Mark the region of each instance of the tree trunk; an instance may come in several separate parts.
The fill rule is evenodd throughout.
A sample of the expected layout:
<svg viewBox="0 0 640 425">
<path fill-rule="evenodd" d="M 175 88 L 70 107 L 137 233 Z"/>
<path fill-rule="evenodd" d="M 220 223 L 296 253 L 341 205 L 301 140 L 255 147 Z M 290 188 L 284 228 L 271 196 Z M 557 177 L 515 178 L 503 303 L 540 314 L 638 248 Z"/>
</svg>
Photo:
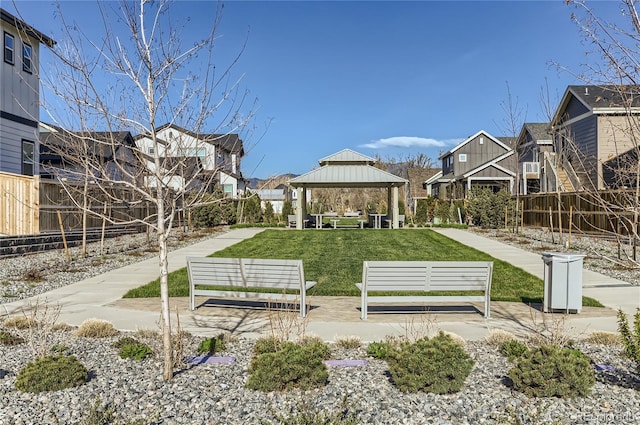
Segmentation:
<svg viewBox="0 0 640 425">
<path fill-rule="evenodd" d="M 157 199 L 158 221 L 158 233 L 157 237 L 159 250 L 160 281 L 161 303 L 163 350 L 164 365 L 163 368 L 163 379 L 167 381 L 172 379 L 173 375 L 173 355 L 169 300 L 168 281 L 168 245 L 166 223 L 163 200 L 161 195 L 162 191 L 158 190 L 159 194 Z"/>
</svg>

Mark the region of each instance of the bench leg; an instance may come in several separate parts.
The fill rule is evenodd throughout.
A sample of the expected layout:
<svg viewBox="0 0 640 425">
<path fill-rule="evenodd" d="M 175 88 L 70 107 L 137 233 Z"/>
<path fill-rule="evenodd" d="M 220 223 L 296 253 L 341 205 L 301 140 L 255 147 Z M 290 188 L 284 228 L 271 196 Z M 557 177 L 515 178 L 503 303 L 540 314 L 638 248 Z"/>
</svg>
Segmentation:
<svg viewBox="0 0 640 425">
<path fill-rule="evenodd" d="M 301 290 L 300 295 L 300 317 L 303 318 L 306 316 L 306 295 L 304 290 Z"/>
<path fill-rule="evenodd" d="M 361 302 L 361 320 L 366 320 L 367 318 L 367 303 L 366 292 L 364 292 L 362 293 Z"/>
</svg>

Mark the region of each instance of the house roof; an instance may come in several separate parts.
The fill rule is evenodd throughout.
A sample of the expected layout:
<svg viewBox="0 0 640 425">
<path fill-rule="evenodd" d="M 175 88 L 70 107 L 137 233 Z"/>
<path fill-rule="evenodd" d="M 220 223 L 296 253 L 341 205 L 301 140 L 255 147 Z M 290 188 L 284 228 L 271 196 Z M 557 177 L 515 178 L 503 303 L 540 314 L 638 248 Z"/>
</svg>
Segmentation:
<svg viewBox="0 0 640 425">
<path fill-rule="evenodd" d="M 134 146 L 134 142 L 130 132 L 126 131 L 110 132 L 76 132 L 65 130 L 59 127 L 48 124 L 44 126 L 50 130 L 40 133 L 41 150 L 46 154 L 57 156 L 56 150 L 61 150 L 71 142 L 77 141 L 81 141 L 86 144 L 88 152 L 94 156 L 108 160 L 112 158 L 115 152 L 120 147 L 129 147 Z"/>
<path fill-rule="evenodd" d="M 23 21 L 19 19 L 4 9 L 0 8 L 0 19 L 8 23 L 13 26 L 18 30 L 24 33 L 30 37 L 35 39 L 39 42 L 46 45 L 51 48 L 56 44 L 56 41 L 37 30 Z"/>
<path fill-rule="evenodd" d="M 347 149 L 319 160 L 320 167 L 300 176 L 290 179 L 289 184 L 294 187 L 378 187 L 401 186 L 409 182 L 405 179 L 374 167 L 369 163 L 374 159 Z"/>
<path fill-rule="evenodd" d="M 628 110 L 635 113 L 640 113 L 640 86 L 634 85 L 572 85 L 567 87 L 553 118 L 553 123 L 557 123 L 562 118 L 562 114 L 571 99 L 575 98 L 594 114 L 608 114 L 622 113 Z"/>
<path fill-rule="evenodd" d="M 172 123 L 167 123 L 157 128 L 157 132 L 168 128 L 175 129 L 175 130 L 189 135 L 195 138 L 217 146 L 226 151 L 233 153 L 237 153 L 242 156 L 244 155 L 243 141 L 240 139 L 238 134 L 226 133 L 228 134 L 204 133 L 197 133 L 186 129 Z"/>
<path fill-rule="evenodd" d="M 464 140 L 456 146 L 448 151 L 440 155 L 438 159 L 440 160 L 449 155 L 453 153 L 467 144 L 482 134 L 490 139 L 507 150 L 512 148 L 497 138 L 492 136 L 488 132 L 481 130 Z"/>
<path fill-rule="evenodd" d="M 442 170 L 438 170 L 437 172 L 426 180 L 424 181 L 423 186 L 424 187 L 427 185 L 432 184 L 439 180 L 439 179 L 443 177 L 443 173 Z"/>
<path fill-rule="evenodd" d="M 526 138 L 526 134 L 529 134 L 533 143 L 540 145 L 545 145 L 552 144 L 551 128 L 549 123 L 525 123 L 522 128 L 517 140 L 521 143 L 527 140 Z M 526 143 L 528 144 L 532 142 Z"/>
</svg>

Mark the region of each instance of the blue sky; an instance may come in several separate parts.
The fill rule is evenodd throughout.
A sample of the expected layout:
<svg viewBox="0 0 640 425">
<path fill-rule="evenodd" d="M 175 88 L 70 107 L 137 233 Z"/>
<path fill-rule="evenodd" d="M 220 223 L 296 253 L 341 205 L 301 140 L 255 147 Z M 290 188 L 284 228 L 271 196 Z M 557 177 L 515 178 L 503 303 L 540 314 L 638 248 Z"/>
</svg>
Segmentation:
<svg viewBox="0 0 640 425">
<path fill-rule="evenodd" d="M 540 98 L 541 89 L 548 84 L 554 109 L 568 84 L 583 84 L 573 75 L 589 57 L 584 55 L 588 48 L 569 16 L 575 10 L 559 1 L 519 1 L 325 2 L 229 1 L 224 5 L 218 51 L 221 62 L 227 61 L 247 42 L 246 48 L 234 70 L 235 75 L 244 75 L 242 84 L 259 103 L 254 123 L 258 130 L 245 141 L 246 156 L 242 165 L 244 176 L 264 178 L 283 173 L 304 173 L 316 166 L 318 159 L 347 148 L 369 155 L 399 159 L 422 152 L 433 159 L 462 139 L 483 129 L 496 136 L 508 135 L 502 103 L 507 100 L 507 82 L 513 96 L 526 113 L 526 122 L 546 121 Z M 16 1 L 20 15 L 34 27 L 57 40 L 62 36 L 51 1 Z M 179 1 L 179 14 L 192 19 L 185 37 L 205 32 L 212 16 L 202 11 L 213 9 L 203 1 Z M 67 20 L 74 20 L 90 34 L 98 17 L 93 2 L 65 1 L 60 3 Z M 609 15 L 620 11 L 618 2 L 600 2 L 595 5 Z M 45 68 L 50 57 L 44 54 L 39 65 Z M 16 7 L 3 0 L 3 7 L 13 12 Z M 559 63 L 572 72 L 560 71 L 552 62 Z"/>
</svg>

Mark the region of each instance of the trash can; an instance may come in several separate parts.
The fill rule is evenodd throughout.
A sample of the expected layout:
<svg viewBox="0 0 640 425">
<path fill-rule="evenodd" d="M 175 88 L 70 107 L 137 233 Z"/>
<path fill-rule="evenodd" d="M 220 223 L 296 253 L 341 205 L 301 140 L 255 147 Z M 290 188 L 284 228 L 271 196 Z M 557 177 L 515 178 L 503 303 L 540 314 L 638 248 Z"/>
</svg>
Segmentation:
<svg viewBox="0 0 640 425">
<path fill-rule="evenodd" d="M 550 312 L 557 310 L 562 310 L 566 313 L 573 312 L 580 313 L 582 306 L 582 271 L 584 254 L 580 254 L 553 252 L 545 252 L 541 255 L 544 262 L 544 295 L 543 312 Z"/>
</svg>

